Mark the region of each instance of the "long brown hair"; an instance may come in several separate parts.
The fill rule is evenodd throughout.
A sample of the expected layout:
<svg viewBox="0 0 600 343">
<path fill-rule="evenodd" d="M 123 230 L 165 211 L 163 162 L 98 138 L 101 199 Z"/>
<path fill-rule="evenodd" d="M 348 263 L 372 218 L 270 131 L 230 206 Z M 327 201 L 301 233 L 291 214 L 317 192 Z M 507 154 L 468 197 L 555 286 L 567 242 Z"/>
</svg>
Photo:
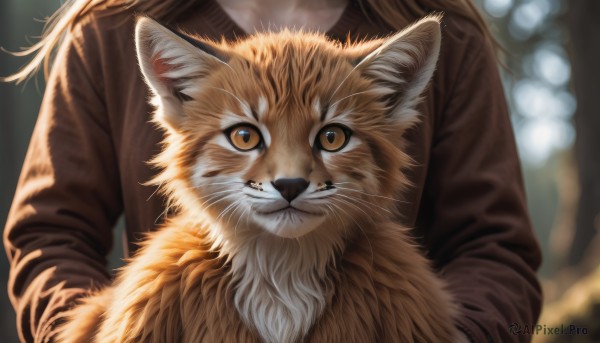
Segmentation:
<svg viewBox="0 0 600 343">
<path fill-rule="evenodd" d="M 66 0 L 64 4 L 50 17 L 46 25 L 40 41 L 25 50 L 13 54 L 17 56 L 33 56 L 33 58 L 16 73 L 7 77 L 0 77 L 0 81 L 20 83 L 32 75 L 43 65 L 44 75 L 47 76 L 52 63 L 53 52 L 64 37 L 80 19 L 99 8 L 108 9 L 116 12 L 131 9 L 139 13 L 143 13 L 167 23 L 175 20 L 182 14 L 202 0 L 191 0 L 187 1 L 175 0 Z M 399 30 L 409 23 L 434 11 L 449 13 L 459 16 L 471 22 L 480 29 L 494 46 L 498 47 L 480 13 L 471 0 L 353 0 L 358 2 L 364 12 L 372 14 L 381 19 L 390 27 Z"/>
</svg>

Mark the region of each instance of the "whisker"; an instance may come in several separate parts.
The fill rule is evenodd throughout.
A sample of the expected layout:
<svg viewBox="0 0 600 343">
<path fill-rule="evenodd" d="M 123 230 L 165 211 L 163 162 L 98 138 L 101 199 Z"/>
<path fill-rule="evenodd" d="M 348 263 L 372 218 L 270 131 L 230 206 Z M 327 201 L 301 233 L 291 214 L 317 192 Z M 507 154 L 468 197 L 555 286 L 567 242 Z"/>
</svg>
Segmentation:
<svg viewBox="0 0 600 343">
<path fill-rule="evenodd" d="M 338 185 L 349 184 L 354 184 L 354 182 L 346 181 L 344 182 L 334 182 L 334 185 Z"/>
<path fill-rule="evenodd" d="M 243 199 L 237 199 L 226 207 L 219 214 L 216 219 L 214 220 L 218 222 L 227 212 L 238 204 Z"/>
<path fill-rule="evenodd" d="M 368 214 L 361 208 L 357 205 L 350 202 L 342 199 L 336 198 L 332 196 L 332 204 L 334 200 L 335 201 L 338 201 L 346 204 L 352 206 L 360 211 L 365 214 L 366 218 L 367 218 L 374 224 L 375 224 L 374 220 L 373 220 L 369 214 Z M 335 194 L 338 195 L 340 194 Z"/>
<path fill-rule="evenodd" d="M 204 196 L 199 197 L 197 198 L 201 200 L 206 198 L 208 197 L 212 197 L 211 198 L 220 194 L 227 193 L 237 192 L 240 190 L 235 190 L 235 189 L 233 190 L 225 190 L 211 193 Z M 204 203 L 200 204 L 203 205 Z"/>
<path fill-rule="evenodd" d="M 206 211 L 213 205 L 217 203 L 234 195 L 236 194 L 231 194 L 223 196 L 219 196 L 218 194 L 212 194 L 210 197 L 200 204 L 200 208 L 202 208 L 202 210 Z M 208 203 L 210 203 L 208 202 L 212 202 L 207 206 L 204 205 Z M 214 198 L 217 198 L 216 201 L 212 201 L 216 199 Z"/>
<path fill-rule="evenodd" d="M 146 200 L 147 203 L 158 191 L 162 186 L 164 182 L 164 179 L 163 181 L 162 179 L 160 183 Z"/>
<path fill-rule="evenodd" d="M 234 228 L 234 236 L 237 236 L 237 228 L 241 218 L 245 216 L 246 212 L 251 208 L 248 206 L 247 205 L 244 209 L 244 210 L 240 216 L 238 216 L 238 219 Z"/>
<path fill-rule="evenodd" d="M 231 195 L 226 195 L 228 196 L 225 196 L 213 202 L 204 208 L 204 210 L 207 210 L 212 206 L 224 200 L 228 199 Z"/>
<path fill-rule="evenodd" d="M 170 204 L 168 204 L 165 208 L 156 218 L 154 222 L 154 225 L 156 225 L 161 217 L 165 216 L 165 220 L 166 219 L 166 215 L 168 212 L 173 206 Z"/>
<path fill-rule="evenodd" d="M 371 253 L 371 265 L 373 265 L 374 261 L 374 254 L 373 247 L 371 243 L 368 235 L 362 226 L 356 222 L 353 223 L 360 229 L 360 230 L 366 239 L 368 244 L 369 244 L 369 248 Z M 348 215 L 348 214 L 343 208 L 339 206 L 334 203 L 332 203 L 332 205 Z M 372 276 L 371 277 L 371 281 L 373 281 Z M 372 223 L 375 224 L 375 222 Z"/>
<path fill-rule="evenodd" d="M 345 187 L 339 187 L 336 183 L 336 188 L 344 190 L 352 191 L 356 192 L 370 196 L 387 199 L 392 200 L 398 202 L 403 202 L 408 203 L 405 201 L 403 201 L 399 199 L 383 196 L 378 195 L 362 191 Z"/>
<path fill-rule="evenodd" d="M 339 214 L 332 208 L 333 204 L 329 203 L 325 204 L 325 205 L 328 209 L 330 213 L 331 214 L 332 214 L 340 226 L 343 226 L 343 221 Z"/>
<path fill-rule="evenodd" d="M 362 92 L 357 92 L 344 97 L 338 100 L 329 106 L 333 106 L 344 100 L 353 96 L 369 92 L 370 91 L 360 91 Z"/>
<path fill-rule="evenodd" d="M 236 208 L 242 203 L 243 199 L 239 199 L 235 201 L 223 211 L 220 215 L 221 216 L 225 216 L 225 214 L 229 211 L 231 211 L 232 215 L 234 213 Z M 231 218 L 230 216 L 227 222 L 227 225 L 229 225 L 229 222 Z"/>
<path fill-rule="evenodd" d="M 197 198 L 199 200 L 207 199 L 199 205 L 203 210 L 206 210 L 216 202 L 215 202 L 208 206 L 204 207 L 205 204 L 211 201 L 216 198 L 218 198 L 220 194 L 229 193 L 239 192 L 239 190 L 233 189 L 224 190 L 208 194 Z M 167 217 L 166 216 L 173 207 L 178 206 L 172 200 L 168 200 L 168 203 L 164 210 L 158 215 L 153 224 L 157 224 L 160 218 L 164 216 L 165 220 Z M 188 187 L 187 190 L 196 190 L 196 187 Z M 224 198 L 230 197 L 230 195 L 223 197 Z"/>
<path fill-rule="evenodd" d="M 354 67 L 344 78 L 336 88 L 332 94 L 329 100 L 330 103 L 333 98 L 333 97 L 345 82 L 348 78 L 356 69 L 360 64 L 360 63 L 355 66 Z"/>
<path fill-rule="evenodd" d="M 277 197 L 263 197 L 252 194 L 244 193 L 244 195 L 248 196 L 250 198 L 260 200 L 275 200 L 279 198 Z"/>
<path fill-rule="evenodd" d="M 225 182 L 221 182 L 211 183 L 207 183 L 206 185 L 202 185 L 208 187 L 215 185 L 220 185 L 227 184 L 225 185 L 240 184 L 245 184 L 244 182 L 240 181 L 229 181 Z"/>
<path fill-rule="evenodd" d="M 240 199 L 240 200 L 235 207 L 231 211 L 231 215 L 227 221 L 227 225 L 229 226 L 229 221 L 230 221 L 232 216 L 241 208 L 242 208 L 244 204 L 243 199 Z M 240 218 L 238 215 L 238 221 L 237 219 L 236 226 L 240 222 Z M 246 212 L 246 208 L 248 207 L 244 207 L 244 212 L 242 212 L 242 213 Z"/>
<path fill-rule="evenodd" d="M 208 88 L 212 88 L 213 89 L 222 91 L 230 95 L 236 99 L 240 104 L 241 107 L 242 105 L 242 108 L 247 108 L 248 106 L 237 96 L 231 92 L 226 90 L 222 88 L 209 86 Z"/>
<path fill-rule="evenodd" d="M 367 201 L 363 199 L 359 199 L 348 196 L 343 194 L 337 193 L 335 193 L 335 195 L 343 197 L 360 204 L 364 203 L 368 205 L 369 206 L 373 206 L 378 208 L 389 213 L 390 214 L 392 214 L 392 212 L 382 207 Z"/>
<path fill-rule="evenodd" d="M 201 193 L 208 192 L 209 192 L 209 194 L 208 194 L 201 196 L 196 196 L 197 199 L 201 199 L 217 194 L 224 192 L 229 192 L 229 191 L 233 192 L 237 192 L 240 190 L 238 189 L 226 189 L 222 191 L 210 193 L 210 191 L 211 190 L 207 190 L 205 186 L 200 187 L 196 187 L 192 186 L 193 187 L 181 187 L 180 189 L 188 191 L 196 191 L 203 190 L 205 191 Z M 220 187 L 217 189 L 221 189 L 224 187 Z"/>
</svg>

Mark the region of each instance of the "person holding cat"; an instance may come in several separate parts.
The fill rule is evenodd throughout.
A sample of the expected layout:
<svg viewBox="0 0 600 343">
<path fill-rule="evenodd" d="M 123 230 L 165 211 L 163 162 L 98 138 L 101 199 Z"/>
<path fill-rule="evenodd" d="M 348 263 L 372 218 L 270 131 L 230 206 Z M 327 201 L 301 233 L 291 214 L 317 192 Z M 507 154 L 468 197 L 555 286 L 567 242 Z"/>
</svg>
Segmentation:
<svg viewBox="0 0 600 343">
<path fill-rule="evenodd" d="M 470 342 L 528 341 L 529 337 L 512 335 L 508 327 L 513 323 L 535 324 L 540 311 L 541 292 L 535 273 L 542 257 L 529 222 L 519 164 L 493 50 L 493 41 L 474 5 L 468 0 L 445 1 L 443 6 L 432 0 L 344 1 L 200 0 L 196 1 L 76 0 L 66 3 L 41 43 L 33 47 L 38 57 L 10 80 L 25 79 L 62 38 L 66 37 L 53 64 L 41 110 L 6 227 L 4 241 L 11 264 L 9 291 L 18 316 L 17 326 L 22 342 L 52 341 L 62 313 L 91 290 L 108 284 L 111 278 L 105 268 L 107 253 L 112 246 L 112 228 L 121 213 L 125 213 L 128 253 L 132 254 L 142 233 L 155 230 L 167 216 L 164 200 L 147 184 L 158 172 L 147 164 L 159 151 L 162 134 L 149 120 L 153 109 L 146 101 L 148 92 L 137 66 L 133 38 L 135 15 L 143 13 L 194 35 L 232 40 L 259 31 L 296 27 L 325 33 L 329 37 L 338 41 L 368 39 L 390 35 L 430 12 L 443 11 L 441 50 L 435 73 L 419 107 L 421 121 L 406 132 L 407 152 L 414 162 L 407 172 L 411 185 L 404 193 L 397 220 L 408 227 L 458 303 L 460 315 L 454 324 Z"/>
</svg>

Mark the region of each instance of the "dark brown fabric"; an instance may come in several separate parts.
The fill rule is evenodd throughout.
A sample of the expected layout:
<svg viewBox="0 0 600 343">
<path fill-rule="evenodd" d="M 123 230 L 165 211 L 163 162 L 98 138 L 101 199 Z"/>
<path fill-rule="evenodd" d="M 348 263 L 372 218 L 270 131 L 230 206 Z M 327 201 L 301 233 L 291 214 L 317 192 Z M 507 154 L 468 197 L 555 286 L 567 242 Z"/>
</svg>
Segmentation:
<svg viewBox="0 0 600 343">
<path fill-rule="evenodd" d="M 125 213 L 129 250 L 133 251 L 141 233 L 156 229 L 163 215 L 163 199 L 155 193 L 155 188 L 142 185 L 156 173 L 146 163 L 158 152 L 161 135 L 149 122 L 151 109 L 147 103 L 148 91 L 141 77 L 134 54 L 133 15 L 127 13 L 109 16 L 93 15 L 78 24 L 61 50 L 50 78 L 5 231 L 4 242 L 11 264 L 9 294 L 18 316 L 17 325 L 22 342 L 41 342 L 51 336 L 53 317 L 89 289 L 109 283 L 105 257 L 112 245 L 112 228 L 120 213 Z M 414 187 L 406 194 L 402 222 L 413 227 L 424 249 L 461 303 L 463 315 L 457 325 L 476 342 L 528 341 L 530 337 L 509 335 L 510 323 L 534 324 L 540 314 L 541 294 L 535 272 L 540 263 L 540 251 L 528 218 L 519 164 L 502 88 L 493 54 L 481 33 L 467 21 L 446 16 L 443 25 L 443 43 L 439 65 L 426 99 L 421 105 L 422 123 L 410 131 L 410 153 L 418 164 L 410 173 Z M 209 37 L 240 37 L 244 34 L 213 1 L 197 7 L 177 24 L 186 31 Z M 352 38 L 381 36 L 391 31 L 366 17 L 351 4 L 328 35 L 344 41 L 349 31 Z"/>
</svg>

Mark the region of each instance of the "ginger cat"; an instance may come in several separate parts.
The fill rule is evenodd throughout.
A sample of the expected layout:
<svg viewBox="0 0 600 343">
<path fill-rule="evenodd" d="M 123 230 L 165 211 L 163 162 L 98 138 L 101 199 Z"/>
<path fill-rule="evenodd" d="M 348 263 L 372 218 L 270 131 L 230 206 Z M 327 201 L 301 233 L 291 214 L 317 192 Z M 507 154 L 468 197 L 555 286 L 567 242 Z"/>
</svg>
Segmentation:
<svg viewBox="0 0 600 343">
<path fill-rule="evenodd" d="M 154 96 L 155 121 L 166 133 L 163 151 L 153 162 L 163 170 L 152 183 L 160 185 L 177 213 L 160 230 L 152 234 L 110 287 L 96 292 L 70 311 L 58 342 L 248 342 L 283 343 L 306 342 L 456 342 L 458 335 L 453 319 L 457 314 L 455 303 L 409 236 L 409 230 L 394 221 L 399 194 L 408 183 L 403 171 L 411 164 L 402 134 L 419 120 L 416 106 L 435 69 L 440 47 L 439 17 L 428 17 L 394 36 L 371 41 L 342 44 L 328 40 L 323 34 L 285 32 L 259 34 L 238 42 L 215 42 L 190 38 L 171 31 L 144 17 L 136 25 L 136 48 L 143 75 Z"/>
</svg>

